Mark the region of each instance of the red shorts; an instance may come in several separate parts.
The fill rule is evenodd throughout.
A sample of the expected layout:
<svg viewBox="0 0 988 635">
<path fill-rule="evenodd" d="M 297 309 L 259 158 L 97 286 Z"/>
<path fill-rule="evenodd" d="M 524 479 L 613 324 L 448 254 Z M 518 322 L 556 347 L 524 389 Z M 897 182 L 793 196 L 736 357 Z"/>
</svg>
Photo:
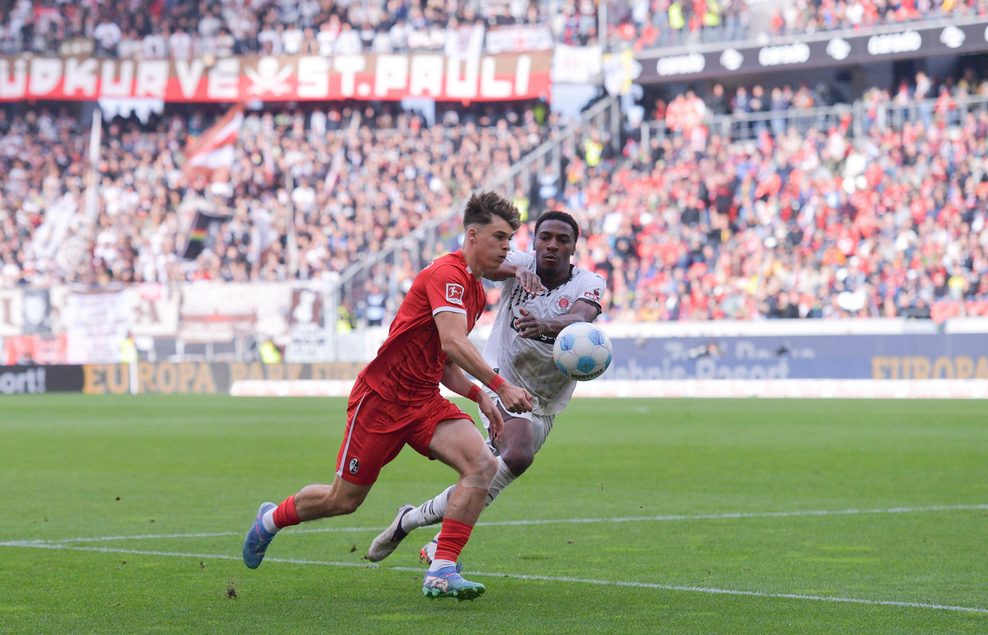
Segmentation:
<svg viewBox="0 0 988 635">
<path fill-rule="evenodd" d="M 437 392 L 434 397 L 413 406 L 399 405 L 384 399 L 367 385 L 362 378 L 358 378 L 350 394 L 347 411 L 347 426 L 337 461 L 337 474 L 346 481 L 359 485 L 371 485 L 376 481 L 381 469 L 398 455 L 406 443 L 419 453 L 431 459 L 429 446 L 437 425 L 442 421 L 464 419 L 473 422 L 472 418 Z"/>
</svg>

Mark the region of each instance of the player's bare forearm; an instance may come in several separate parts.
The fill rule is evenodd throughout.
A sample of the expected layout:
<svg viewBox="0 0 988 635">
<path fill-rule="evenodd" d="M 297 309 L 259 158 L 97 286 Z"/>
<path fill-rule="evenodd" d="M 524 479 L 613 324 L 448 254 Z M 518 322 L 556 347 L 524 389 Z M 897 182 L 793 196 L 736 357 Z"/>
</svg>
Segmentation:
<svg viewBox="0 0 988 635">
<path fill-rule="evenodd" d="M 452 338 L 447 342 L 443 342 L 443 350 L 447 355 L 457 366 L 482 382 L 489 385 L 497 373 L 489 366 L 480 353 L 465 336 L 461 338 Z"/>
<path fill-rule="evenodd" d="M 471 390 L 475 385 L 463 372 L 455 363 L 448 362 L 445 366 L 441 382 L 447 388 L 453 392 L 467 398 Z"/>
<path fill-rule="evenodd" d="M 581 322 L 592 322 L 593 318 L 587 319 L 582 315 L 567 313 L 544 321 L 545 327 L 544 334 L 548 336 L 555 336 L 567 326 L 574 323 Z"/>
<path fill-rule="evenodd" d="M 567 314 L 539 319 L 524 308 L 520 310 L 521 315 L 515 319 L 515 328 L 520 335 L 527 338 L 554 337 L 568 325 L 579 322 L 593 322 L 599 314 L 599 309 L 594 305 L 588 302 L 578 300 Z"/>
<path fill-rule="evenodd" d="M 489 366 L 480 353 L 467 338 L 466 319 L 462 314 L 447 311 L 438 313 L 434 316 L 442 348 L 448 358 L 463 370 L 490 387 L 497 393 L 502 403 L 508 411 L 518 413 L 531 411 L 532 399 L 528 391 L 512 384 L 497 376 L 496 372 Z"/>
<path fill-rule="evenodd" d="M 442 348 L 447 357 L 460 368 L 487 385 L 497 373 L 488 365 L 480 353 L 467 337 L 465 316 L 451 312 L 443 312 L 437 314 L 434 318 L 436 322 Z"/>
<path fill-rule="evenodd" d="M 517 265 L 507 263 L 503 262 L 498 269 L 491 271 L 484 272 L 484 278 L 493 281 L 502 281 L 510 277 L 514 277 L 517 270 Z"/>
<path fill-rule="evenodd" d="M 470 380 L 458 366 L 450 361 L 445 365 L 443 376 L 441 380 L 442 384 L 452 391 L 477 403 L 480 410 L 489 422 L 489 435 L 492 440 L 499 438 L 503 428 L 503 420 L 499 411 L 488 395 L 476 384 Z"/>
<path fill-rule="evenodd" d="M 545 288 L 540 279 L 536 273 L 518 265 L 503 262 L 498 269 L 484 274 L 484 278 L 493 281 L 502 281 L 515 276 L 522 289 L 531 294 L 537 295 L 543 292 Z"/>
</svg>

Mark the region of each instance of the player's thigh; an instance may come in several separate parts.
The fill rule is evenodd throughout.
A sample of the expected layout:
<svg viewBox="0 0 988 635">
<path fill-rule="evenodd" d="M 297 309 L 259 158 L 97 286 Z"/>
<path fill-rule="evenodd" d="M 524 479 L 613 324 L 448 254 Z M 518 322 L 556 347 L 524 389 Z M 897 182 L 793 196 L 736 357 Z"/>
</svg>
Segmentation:
<svg viewBox="0 0 988 635">
<path fill-rule="evenodd" d="M 496 393 L 488 390 L 487 392 L 501 412 L 504 423 L 504 428 L 499 443 L 487 442 L 500 453 L 508 452 L 514 449 L 530 451 L 532 455 L 536 454 L 544 444 L 553 425 L 554 415 L 540 415 L 529 412 L 525 413 L 512 413 L 507 411 L 501 403 Z M 480 411 L 479 416 L 489 438 L 490 422 L 484 414 Z"/>
<path fill-rule="evenodd" d="M 468 419 L 450 419 L 438 423 L 427 448 L 431 456 L 454 468 L 460 474 L 474 473 L 489 470 L 494 459 L 477 427 Z"/>
<path fill-rule="evenodd" d="M 502 413 L 504 420 L 504 425 L 502 433 L 496 441 L 487 441 L 503 456 L 533 457 L 536 451 L 534 438 L 535 438 L 533 423 L 530 418 L 520 417 Z"/>
<path fill-rule="evenodd" d="M 534 446 L 533 450 L 536 454 L 545 443 L 554 423 L 554 415 L 533 415 L 531 420 Z"/>
<path fill-rule="evenodd" d="M 397 456 L 405 443 L 408 432 L 392 425 L 401 415 L 400 409 L 386 401 L 372 391 L 367 391 L 356 399 L 352 399 L 348 409 L 348 421 L 337 459 L 337 467 L 336 474 L 343 480 L 358 486 L 369 486 L 375 482 L 382 468 Z"/>
</svg>

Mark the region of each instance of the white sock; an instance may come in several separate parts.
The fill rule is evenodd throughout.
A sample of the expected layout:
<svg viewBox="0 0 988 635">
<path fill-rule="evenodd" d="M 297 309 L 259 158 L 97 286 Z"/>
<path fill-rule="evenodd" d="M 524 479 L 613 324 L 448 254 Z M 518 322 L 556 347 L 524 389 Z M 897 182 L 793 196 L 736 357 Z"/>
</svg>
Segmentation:
<svg viewBox="0 0 988 635">
<path fill-rule="evenodd" d="M 416 508 L 407 513 L 403 518 L 401 522 L 402 529 L 408 532 L 420 527 L 436 524 L 442 521 L 448 506 L 450 496 L 455 486 L 449 486 L 449 487 L 433 498 L 426 501 Z"/>
<path fill-rule="evenodd" d="M 497 458 L 498 466 L 497 471 L 488 492 L 487 496 L 486 505 L 490 505 L 506 486 L 517 478 L 511 471 L 500 456 Z"/>
<path fill-rule="evenodd" d="M 270 534 L 275 534 L 280 529 L 275 525 L 274 518 L 274 512 L 277 508 L 276 507 L 266 512 L 262 516 L 262 524 L 265 530 Z"/>
<path fill-rule="evenodd" d="M 435 572 L 442 568 L 447 567 L 455 567 L 456 563 L 448 560 L 436 559 L 431 563 L 429 570 L 430 573 Z"/>
<path fill-rule="evenodd" d="M 451 494 L 455 486 L 450 486 L 433 498 L 426 501 L 416 508 L 407 513 L 402 519 L 401 528 L 407 532 L 424 526 L 436 524 L 442 521 L 445 515 Z M 501 457 L 497 457 L 498 468 L 487 495 L 485 505 L 489 505 L 501 492 L 509 484 L 517 478 L 506 465 Z"/>
</svg>

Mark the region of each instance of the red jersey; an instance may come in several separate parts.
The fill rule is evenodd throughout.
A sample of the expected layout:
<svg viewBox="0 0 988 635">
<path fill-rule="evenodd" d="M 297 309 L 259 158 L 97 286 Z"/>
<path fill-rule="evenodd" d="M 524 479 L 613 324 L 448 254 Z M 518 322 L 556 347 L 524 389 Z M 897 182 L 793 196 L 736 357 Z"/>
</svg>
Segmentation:
<svg viewBox="0 0 988 635">
<path fill-rule="evenodd" d="M 442 349 L 434 316 L 441 312 L 448 311 L 465 315 L 467 322 L 467 333 L 471 331 L 486 306 L 486 294 L 482 283 L 472 275 L 462 252 L 458 251 L 438 258 L 418 274 L 390 326 L 388 337 L 379 350 L 377 355 L 360 374 L 371 388 L 385 399 L 395 403 L 416 403 L 436 395 L 448 357 Z"/>
</svg>

